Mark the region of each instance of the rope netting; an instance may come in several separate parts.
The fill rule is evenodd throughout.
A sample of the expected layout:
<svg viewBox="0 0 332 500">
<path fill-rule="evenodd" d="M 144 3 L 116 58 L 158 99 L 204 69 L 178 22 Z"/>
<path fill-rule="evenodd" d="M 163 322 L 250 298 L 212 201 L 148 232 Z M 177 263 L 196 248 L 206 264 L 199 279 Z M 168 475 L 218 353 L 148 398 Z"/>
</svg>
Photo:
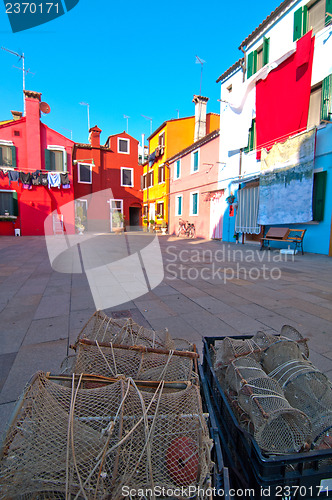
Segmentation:
<svg viewBox="0 0 332 500">
<path fill-rule="evenodd" d="M 0 472 L 0 498 L 27 499 L 122 499 L 122 486 L 137 489 L 151 488 L 155 485 L 174 489 L 179 486 L 202 486 L 210 468 L 210 453 L 211 443 L 202 410 L 199 388 L 188 382 L 185 390 L 170 390 L 164 387 L 165 383 L 161 381 L 153 391 L 146 391 L 139 388 L 133 379 L 127 378 L 91 389 L 82 388 L 83 375 L 73 376 L 71 381 L 58 383 L 51 380 L 43 373 L 38 373 L 25 391 L 15 417 L 8 431 L 1 451 Z"/>
<path fill-rule="evenodd" d="M 250 357 L 241 357 L 230 364 L 227 369 L 225 379 L 225 386 L 235 392 L 238 405 L 250 418 L 250 424 L 249 428 L 261 449 L 268 453 L 281 454 L 297 452 L 305 448 L 310 441 L 311 426 L 308 417 L 302 412 L 292 407 L 286 398 L 280 385 L 266 374 L 259 363 Z"/>
</svg>

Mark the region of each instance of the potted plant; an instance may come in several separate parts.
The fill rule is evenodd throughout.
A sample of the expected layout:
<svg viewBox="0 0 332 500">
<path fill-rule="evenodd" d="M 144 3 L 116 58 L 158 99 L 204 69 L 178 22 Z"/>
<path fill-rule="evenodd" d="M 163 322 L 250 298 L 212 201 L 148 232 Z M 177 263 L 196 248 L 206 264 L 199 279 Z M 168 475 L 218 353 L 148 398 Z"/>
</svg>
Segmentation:
<svg viewBox="0 0 332 500">
<path fill-rule="evenodd" d="M 155 221 L 154 219 L 150 219 L 149 222 L 149 232 L 153 232 L 155 228 Z"/>
<path fill-rule="evenodd" d="M 86 216 L 84 216 L 83 207 L 80 206 L 76 208 L 75 227 L 78 233 L 78 234 L 82 235 L 84 232 L 86 228 L 85 224 L 86 220 Z"/>
<path fill-rule="evenodd" d="M 165 220 L 162 220 L 161 223 L 161 230 L 162 234 L 164 234 L 165 235 L 167 231 L 167 224 Z"/>
<path fill-rule="evenodd" d="M 124 230 L 124 222 L 125 218 L 123 214 L 120 212 L 116 212 L 118 211 L 112 213 L 112 231 L 116 233 L 122 233 Z"/>
</svg>

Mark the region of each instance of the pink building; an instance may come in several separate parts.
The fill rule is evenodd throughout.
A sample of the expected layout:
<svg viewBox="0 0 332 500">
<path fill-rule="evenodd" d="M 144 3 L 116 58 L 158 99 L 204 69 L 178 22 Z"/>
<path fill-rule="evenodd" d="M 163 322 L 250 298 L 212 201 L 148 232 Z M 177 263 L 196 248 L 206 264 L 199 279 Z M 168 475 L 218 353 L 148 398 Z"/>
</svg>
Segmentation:
<svg viewBox="0 0 332 500">
<path fill-rule="evenodd" d="M 201 131 L 202 137 L 195 141 L 192 145 L 181 151 L 168 160 L 170 172 L 170 202 L 169 233 L 176 234 L 180 220 L 188 221 L 195 224 L 196 236 L 207 239 L 216 238 L 221 238 L 223 215 L 226 203 L 223 190 L 218 189 L 219 153 L 219 129 L 206 135 Z"/>
</svg>

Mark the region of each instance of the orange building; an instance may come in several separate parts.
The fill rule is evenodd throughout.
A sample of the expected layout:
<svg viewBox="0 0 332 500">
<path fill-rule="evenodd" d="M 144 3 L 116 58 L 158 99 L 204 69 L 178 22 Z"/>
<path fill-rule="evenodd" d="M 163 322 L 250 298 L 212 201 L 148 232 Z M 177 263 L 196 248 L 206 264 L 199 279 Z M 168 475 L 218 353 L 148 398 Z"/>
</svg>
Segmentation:
<svg viewBox="0 0 332 500">
<path fill-rule="evenodd" d="M 157 128 L 149 138 L 149 160 L 143 167 L 142 187 L 143 191 L 143 225 L 152 224 L 162 224 L 162 221 L 169 222 L 169 169 L 167 165 L 167 160 L 205 135 L 219 128 L 219 115 L 214 113 L 206 113 L 206 106 L 208 98 L 195 95 L 193 101 L 195 104 L 195 115 L 189 117 L 169 120 L 164 122 L 159 128 Z"/>
</svg>

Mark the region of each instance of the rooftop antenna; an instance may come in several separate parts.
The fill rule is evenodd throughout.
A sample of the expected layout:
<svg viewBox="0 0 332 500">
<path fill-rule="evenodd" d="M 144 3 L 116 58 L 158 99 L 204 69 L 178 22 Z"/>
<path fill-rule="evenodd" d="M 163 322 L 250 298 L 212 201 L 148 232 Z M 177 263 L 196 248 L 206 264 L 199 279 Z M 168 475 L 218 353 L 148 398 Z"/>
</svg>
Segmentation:
<svg viewBox="0 0 332 500">
<path fill-rule="evenodd" d="M 124 114 L 123 116 L 126 120 L 127 126 L 127 135 L 128 133 L 128 119 L 131 117 Z"/>
<path fill-rule="evenodd" d="M 152 118 L 144 115 L 140 115 L 143 116 L 145 119 L 150 120 L 150 136 L 152 133 Z"/>
<path fill-rule="evenodd" d="M 177 119 L 179 119 L 179 109 L 176 109 L 177 113 Z"/>
<path fill-rule="evenodd" d="M 78 103 L 81 105 L 87 106 L 87 110 L 88 122 L 88 132 L 90 129 L 90 122 L 89 109 L 89 105 L 90 107 L 89 103 L 83 102 Z"/>
<path fill-rule="evenodd" d="M 21 70 L 22 70 L 23 76 L 23 101 L 24 117 L 26 113 L 25 98 L 24 94 L 25 86 L 25 74 L 31 71 L 29 70 L 31 69 L 25 70 L 25 58 L 24 53 L 20 54 L 16 52 L 11 50 L 4 47 L 1 47 L 1 49 L 6 51 L 20 58 L 18 59 L 21 60 L 22 60 L 22 68 L 17 68 Z"/>
<path fill-rule="evenodd" d="M 201 64 L 201 69 L 200 86 L 200 91 L 199 95 L 201 95 L 202 81 L 203 65 L 206 61 L 204 61 L 204 60 L 200 58 L 196 55 L 196 59 L 195 63 L 197 64 Z"/>
<path fill-rule="evenodd" d="M 64 127 L 61 127 L 62 129 L 70 132 L 71 140 L 73 140 L 73 137 L 72 130 Z"/>
</svg>

